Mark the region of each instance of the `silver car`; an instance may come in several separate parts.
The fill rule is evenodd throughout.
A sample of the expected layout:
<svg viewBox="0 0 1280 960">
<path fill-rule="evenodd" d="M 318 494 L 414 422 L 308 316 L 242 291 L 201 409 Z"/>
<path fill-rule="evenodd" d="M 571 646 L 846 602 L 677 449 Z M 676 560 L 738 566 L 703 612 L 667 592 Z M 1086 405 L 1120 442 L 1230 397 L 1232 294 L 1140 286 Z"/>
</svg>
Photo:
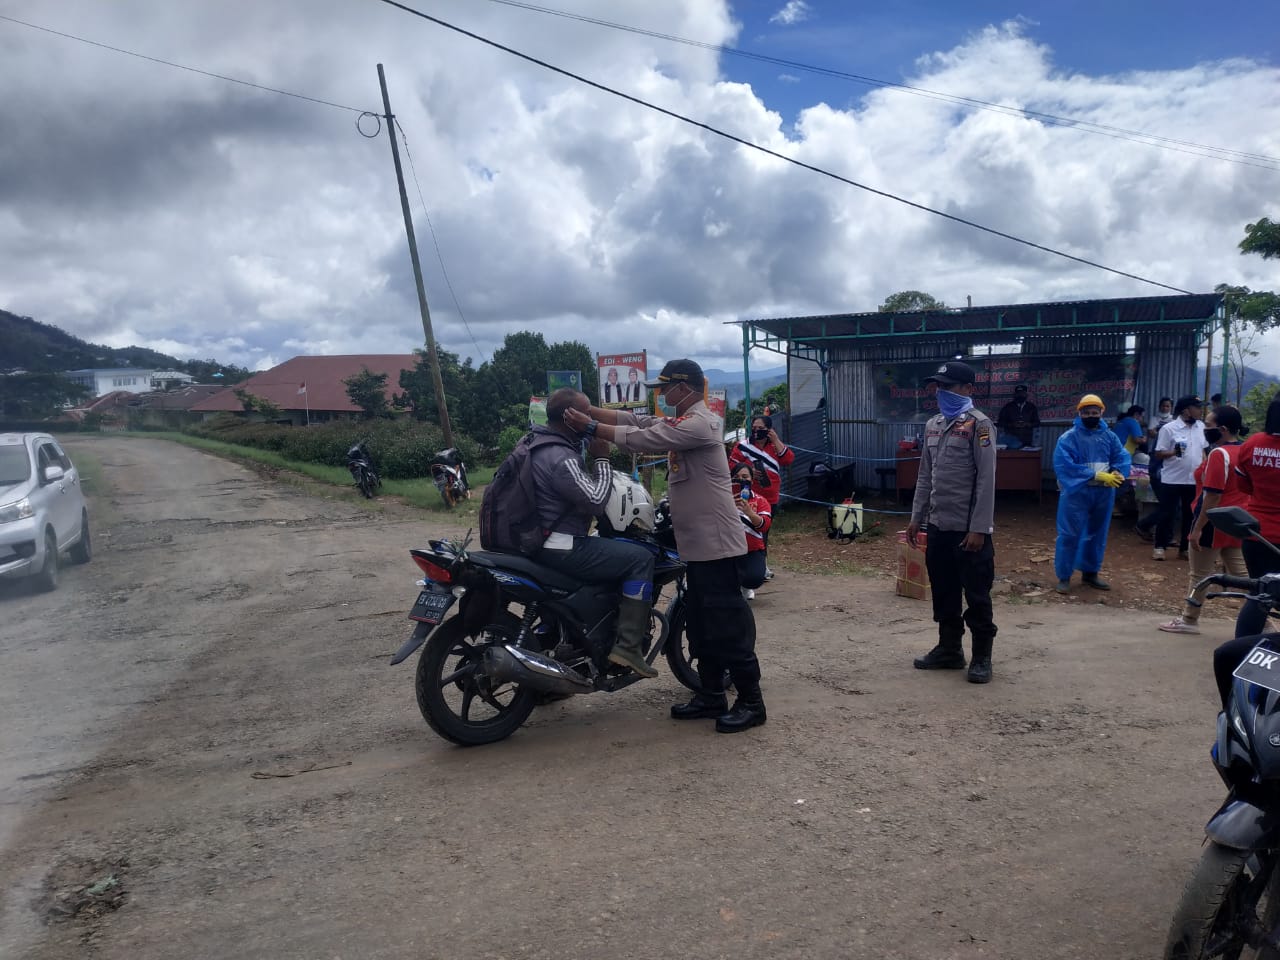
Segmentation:
<svg viewBox="0 0 1280 960">
<path fill-rule="evenodd" d="M 37 590 L 52 590 L 57 587 L 60 555 L 66 552 L 78 563 L 88 562 L 91 557 L 91 539 L 87 509 L 76 467 L 52 436 L 36 433 L 0 433 L 0 577 L 33 577 Z"/>
</svg>

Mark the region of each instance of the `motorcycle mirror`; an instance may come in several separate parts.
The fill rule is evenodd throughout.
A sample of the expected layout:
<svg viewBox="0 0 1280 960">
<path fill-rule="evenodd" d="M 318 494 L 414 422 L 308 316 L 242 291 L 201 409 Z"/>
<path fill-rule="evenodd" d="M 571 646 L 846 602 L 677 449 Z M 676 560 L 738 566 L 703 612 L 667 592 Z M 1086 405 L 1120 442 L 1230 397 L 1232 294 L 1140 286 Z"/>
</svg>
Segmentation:
<svg viewBox="0 0 1280 960">
<path fill-rule="evenodd" d="M 1207 516 L 1215 528 L 1227 535 L 1239 539 L 1248 539 L 1259 534 L 1260 530 L 1260 522 L 1243 508 L 1238 506 L 1212 508 L 1207 512 Z"/>
</svg>

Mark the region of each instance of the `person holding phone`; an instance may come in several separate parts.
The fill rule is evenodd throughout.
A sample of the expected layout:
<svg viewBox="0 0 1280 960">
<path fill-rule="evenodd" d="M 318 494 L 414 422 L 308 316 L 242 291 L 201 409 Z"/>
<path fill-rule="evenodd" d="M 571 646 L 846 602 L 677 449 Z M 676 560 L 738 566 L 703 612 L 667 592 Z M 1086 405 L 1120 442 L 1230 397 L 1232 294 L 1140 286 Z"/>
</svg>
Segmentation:
<svg viewBox="0 0 1280 960">
<path fill-rule="evenodd" d="M 767 567 L 766 535 L 771 524 L 771 510 L 768 500 L 753 489 L 752 469 L 746 464 L 739 464 L 732 472 L 732 486 L 737 507 L 745 530 L 747 553 L 739 558 L 738 568 L 742 593 L 747 600 L 755 599 L 755 589 L 765 583 Z"/>
</svg>

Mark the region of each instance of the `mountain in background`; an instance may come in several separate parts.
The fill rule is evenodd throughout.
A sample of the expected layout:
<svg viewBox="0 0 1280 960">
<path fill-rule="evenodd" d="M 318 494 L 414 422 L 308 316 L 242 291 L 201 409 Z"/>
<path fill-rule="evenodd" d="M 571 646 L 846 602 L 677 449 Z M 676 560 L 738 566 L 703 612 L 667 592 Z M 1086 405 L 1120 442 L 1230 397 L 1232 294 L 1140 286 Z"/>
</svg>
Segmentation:
<svg viewBox="0 0 1280 960">
<path fill-rule="evenodd" d="M 731 409 L 744 398 L 743 378 L 741 369 L 727 371 L 709 367 L 704 372 L 709 389 L 725 389 L 727 406 Z M 753 395 L 758 399 L 768 388 L 787 382 L 787 367 L 752 369 L 750 373 L 750 384 Z"/>
<path fill-rule="evenodd" d="M 1259 384 L 1269 385 L 1280 383 L 1280 378 L 1251 367 L 1246 367 L 1240 394 L 1241 400 L 1255 386 Z M 1216 364 L 1210 372 L 1210 388 L 1203 400 L 1221 391 L 1221 364 Z M 1226 402 L 1236 403 L 1236 378 L 1233 370 L 1228 369 L 1227 388 L 1223 395 Z M 1205 371 L 1203 367 L 1198 367 L 1196 382 L 1202 391 L 1205 380 Z"/>
<path fill-rule="evenodd" d="M 227 384 L 239 382 L 251 374 L 247 369 L 220 363 L 213 359 L 183 361 L 147 348 L 138 347 L 112 348 L 86 342 L 53 326 L 0 309 L 0 372 L 20 370 L 36 373 L 62 373 L 79 369 L 129 367 L 154 370 L 174 370 L 188 373 L 201 382 L 211 382 L 213 374 L 222 372 L 220 381 Z"/>
</svg>

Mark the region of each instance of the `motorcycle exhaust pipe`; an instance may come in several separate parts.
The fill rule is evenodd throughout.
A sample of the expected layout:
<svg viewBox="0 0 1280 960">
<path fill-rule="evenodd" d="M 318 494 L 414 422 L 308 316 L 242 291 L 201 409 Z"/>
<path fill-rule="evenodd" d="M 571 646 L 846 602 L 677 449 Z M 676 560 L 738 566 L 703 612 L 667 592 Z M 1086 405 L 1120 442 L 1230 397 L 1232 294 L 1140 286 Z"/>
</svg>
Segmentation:
<svg viewBox="0 0 1280 960">
<path fill-rule="evenodd" d="M 544 655 L 510 645 L 492 646 L 485 652 L 484 667 L 485 673 L 494 685 L 510 682 L 526 686 L 538 692 L 571 695 L 592 692 L 595 687 L 585 677 L 561 663 Z"/>
</svg>

